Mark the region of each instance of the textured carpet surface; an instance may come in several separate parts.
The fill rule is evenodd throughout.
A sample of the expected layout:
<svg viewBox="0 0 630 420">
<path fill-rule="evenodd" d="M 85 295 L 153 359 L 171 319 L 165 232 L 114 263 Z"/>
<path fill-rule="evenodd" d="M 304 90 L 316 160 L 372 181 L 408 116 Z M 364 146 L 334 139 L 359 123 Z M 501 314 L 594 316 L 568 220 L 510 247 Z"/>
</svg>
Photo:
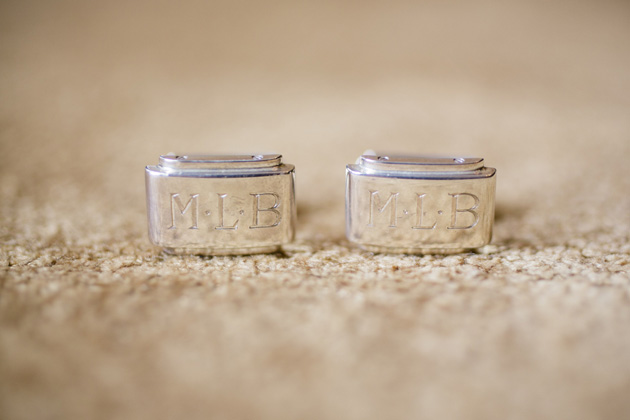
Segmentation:
<svg viewBox="0 0 630 420">
<path fill-rule="evenodd" d="M 2 1 L 0 15 L 0 417 L 7 419 L 505 419 L 630 419 L 630 4 L 605 1 L 252 2 L 64 2 Z M 143 167 L 170 151 L 215 153 L 277 151 L 297 167 L 298 228 L 296 240 L 283 254 L 211 258 L 166 256 L 149 243 L 146 232 Z M 368 148 L 403 152 L 478 155 L 498 171 L 497 213 L 493 243 L 475 253 L 447 256 L 374 255 L 351 248 L 344 237 L 344 167 Z"/>
</svg>

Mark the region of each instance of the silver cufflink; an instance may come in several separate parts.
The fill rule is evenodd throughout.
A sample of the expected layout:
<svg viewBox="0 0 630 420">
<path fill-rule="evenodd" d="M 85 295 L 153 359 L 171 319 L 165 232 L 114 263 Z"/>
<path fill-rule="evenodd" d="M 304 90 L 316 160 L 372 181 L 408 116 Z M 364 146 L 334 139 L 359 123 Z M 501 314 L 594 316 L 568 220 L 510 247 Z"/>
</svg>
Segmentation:
<svg viewBox="0 0 630 420">
<path fill-rule="evenodd" d="M 484 246 L 491 241 L 495 204 L 496 169 L 484 167 L 484 160 L 480 158 L 448 158 L 362 155 L 356 164 L 348 165 L 346 173 L 346 232 L 349 240 L 364 249 L 376 252 L 434 253 L 451 253 Z"/>
<path fill-rule="evenodd" d="M 151 242 L 164 248 L 166 252 L 176 254 L 224 255 L 274 252 L 294 237 L 296 210 L 294 195 L 294 166 L 282 163 L 280 154 L 269 155 L 233 156 L 160 156 L 158 165 L 145 167 L 149 235 Z"/>
</svg>

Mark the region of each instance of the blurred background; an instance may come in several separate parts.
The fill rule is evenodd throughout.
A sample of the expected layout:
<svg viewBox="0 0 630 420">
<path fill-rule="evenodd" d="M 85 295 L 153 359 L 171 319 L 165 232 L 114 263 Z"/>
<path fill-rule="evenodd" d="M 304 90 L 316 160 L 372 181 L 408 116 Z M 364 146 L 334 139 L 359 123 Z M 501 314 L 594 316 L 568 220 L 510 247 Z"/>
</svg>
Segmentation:
<svg viewBox="0 0 630 420">
<path fill-rule="evenodd" d="M 403 152 L 478 155 L 500 171 L 498 200 L 507 203 L 524 194 L 540 194 L 540 180 L 530 173 L 547 172 L 546 183 L 586 169 L 577 164 L 584 155 L 601 156 L 603 162 L 628 152 L 630 85 L 630 5 L 624 1 L 386 1 L 183 1 L 107 1 L 4 1 L 0 7 L 0 119 L 2 153 L 8 159 L 0 168 L 2 176 L 25 189 L 33 181 L 95 193 L 139 210 L 143 205 L 143 167 L 164 153 L 280 152 L 297 167 L 299 202 L 303 209 L 343 202 L 344 168 L 366 149 Z M 343 222 L 343 213 L 333 216 L 336 226 Z"/>
<path fill-rule="evenodd" d="M 630 414 L 630 311 L 628 301 L 630 243 L 630 3 L 626 0 L 243 1 L 1 0 L 0 5 L 0 343 L 0 410 L 9 418 L 310 418 L 621 419 Z M 299 215 L 297 238 L 288 255 L 223 258 L 165 257 L 147 241 L 143 168 L 165 153 L 255 153 L 282 152 L 285 161 L 296 165 Z M 389 153 L 478 155 L 498 171 L 495 243 L 485 253 L 446 257 L 376 256 L 356 251 L 344 240 L 344 168 L 368 148 Z"/>
</svg>

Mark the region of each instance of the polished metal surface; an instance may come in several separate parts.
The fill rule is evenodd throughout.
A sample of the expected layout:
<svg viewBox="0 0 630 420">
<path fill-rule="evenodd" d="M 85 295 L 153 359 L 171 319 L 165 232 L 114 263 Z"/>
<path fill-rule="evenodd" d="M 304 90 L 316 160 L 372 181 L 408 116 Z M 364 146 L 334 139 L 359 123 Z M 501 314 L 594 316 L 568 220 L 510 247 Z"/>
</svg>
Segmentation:
<svg viewBox="0 0 630 420">
<path fill-rule="evenodd" d="M 490 242 L 494 217 L 496 169 L 485 167 L 482 158 L 450 157 L 426 157 L 379 155 L 362 155 L 355 164 L 348 165 L 346 173 L 346 232 L 348 239 L 364 249 L 376 252 L 421 253 L 452 253 L 480 247 Z"/>
<path fill-rule="evenodd" d="M 219 255 L 249 254 L 276 251 L 294 238 L 296 211 L 294 193 L 294 165 L 282 164 L 280 155 L 195 156 L 160 155 L 159 165 L 146 167 L 145 172 L 149 234 L 151 242 L 162 247 L 169 253 L 180 254 Z"/>
<path fill-rule="evenodd" d="M 185 156 L 171 155 L 166 155 L 160 156 L 159 162 L 159 166 L 166 170 L 189 170 L 210 169 L 236 171 L 244 169 L 273 168 L 279 166 L 281 162 L 281 155 L 276 154 L 270 155 L 189 155 Z"/>
<path fill-rule="evenodd" d="M 484 162 L 483 158 L 449 157 L 409 156 L 400 156 L 384 155 L 380 156 L 364 155 L 360 157 L 360 165 L 367 171 L 421 172 L 450 172 L 473 171 L 484 167 Z"/>
</svg>

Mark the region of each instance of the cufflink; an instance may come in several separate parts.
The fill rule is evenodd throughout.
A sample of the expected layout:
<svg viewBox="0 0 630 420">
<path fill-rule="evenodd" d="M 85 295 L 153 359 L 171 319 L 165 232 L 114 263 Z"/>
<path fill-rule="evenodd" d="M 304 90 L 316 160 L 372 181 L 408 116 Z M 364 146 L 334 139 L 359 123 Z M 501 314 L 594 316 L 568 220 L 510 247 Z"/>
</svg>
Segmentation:
<svg viewBox="0 0 630 420">
<path fill-rule="evenodd" d="M 160 156 L 158 166 L 146 166 L 145 173 L 149 235 L 152 243 L 161 247 L 169 254 L 227 255 L 273 252 L 293 239 L 295 228 L 296 210 L 294 194 L 294 166 L 282 163 L 280 154 L 264 155 L 210 156 L 180 156 L 170 155 Z"/>
<path fill-rule="evenodd" d="M 349 240 L 365 250 L 376 252 L 413 253 L 453 253 L 484 246 L 491 241 L 495 202 L 496 169 L 485 167 L 483 158 L 389 156 L 362 155 L 355 164 L 347 165 L 346 176 L 346 234 Z"/>
</svg>

